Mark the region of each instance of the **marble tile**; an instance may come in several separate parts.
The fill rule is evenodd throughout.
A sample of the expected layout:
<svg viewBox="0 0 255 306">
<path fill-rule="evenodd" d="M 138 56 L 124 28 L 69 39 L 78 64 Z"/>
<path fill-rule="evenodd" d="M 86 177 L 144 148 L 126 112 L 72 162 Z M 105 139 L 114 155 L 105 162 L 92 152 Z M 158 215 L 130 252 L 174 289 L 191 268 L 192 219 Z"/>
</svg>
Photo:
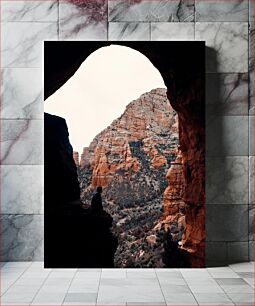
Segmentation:
<svg viewBox="0 0 255 306">
<path fill-rule="evenodd" d="M 98 290 L 99 283 L 99 279 L 93 279 L 89 278 L 85 279 L 77 279 L 75 276 L 68 290 L 68 292 L 72 293 L 85 292 L 91 293 L 93 292 L 97 292 Z"/>
<path fill-rule="evenodd" d="M 194 34 L 195 36 L 194 28 L 194 24 L 192 23 L 187 23 L 183 22 L 177 23 L 161 22 L 157 22 L 159 23 L 152 23 L 151 26 L 151 38 L 153 41 L 156 40 L 175 40 L 173 41 L 180 40 L 194 40 Z"/>
<path fill-rule="evenodd" d="M 28 260 L 42 260 L 42 254 L 43 226 L 43 215 L 1 215 L 0 219 L 1 221 L 2 253 L 2 259 L 9 261 L 21 261 L 25 259 Z"/>
<path fill-rule="evenodd" d="M 254 21 L 254 0 L 249 0 L 249 19 L 250 21 Z"/>
<path fill-rule="evenodd" d="M 64 302 L 73 303 L 78 303 L 76 302 L 84 303 L 88 303 L 86 304 L 92 303 L 96 303 L 97 293 L 86 293 L 80 292 L 82 293 L 67 293 L 65 298 Z"/>
<path fill-rule="evenodd" d="M 254 115 L 254 103 L 255 105 L 254 98 L 254 22 L 252 22 L 249 26 L 249 99 L 249 104 L 250 114 L 253 115 Z"/>
<path fill-rule="evenodd" d="M 226 263 L 227 261 L 227 243 L 225 242 L 206 242 L 205 252 L 206 256 L 206 260 L 205 258 L 206 263 L 206 267 L 218 266 L 220 262 L 221 263 Z"/>
<path fill-rule="evenodd" d="M 215 73 L 206 74 L 206 115 L 220 115 L 224 116 L 229 115 L 248 115 L 248 84 L 249 82 L 247 73 L 239 73 L 237 74 L 233 73 L 229 74 Z"/>
<path fill-rule="evenodd" d="M 250 205 L 249 206 L 249 239 L 250 241 L 254 241 L 255 240 L 254 237 L 255 239 L 254 234 L 254 204 Z"/>
<path fill-rule="evenodd" d="M 249 205 L 250 203 L 253 207 L 254 205 L 254 156 L 250 156 L 249 159 Z"/>
<path fill-rule="evenodd" d="M 165 293 L 164 295 L 166 302 L 167 305 L 198 305 L 197 301 L 195 299 L 193 294 L 191 293 L 184 293 L 180 294 L 172 293 Z"/>
<path fill-rule="evenodd" d="M 205 40 L 207 48 L 206 51 L 206 72 L 216 73 L 217 72 L 227 73 L 234 72 L 248 72 L 248 23 L 244 23 L 236 22 L 232 23 L 228 22 L 216 22 L 212 23 L 208 22 L 197 22 L 195 28 L 195 36 L 196 40 Z"/>
<path fill-rule="evenodd" d="M 212 306 L 221 305 L 234 305 L 234 304 L 225 293 L 221 292 L 219 293 L 196 293 L 194 294 L 197 301 L 198 301 L 199 305 L 214 305 Z"/>
<path fill-rule="evenodd" d="M 111 40 L 129 40 L 133 41 L 139 40 L 143 40 L 147 41 L 150 40 L 150 27 L 149 23 L 120 22 L 111 22 L 109 23 L 108 34 L 108 39 Z"/>
<path fill-rule="evenodd" d="M 207 268 L 208 271 L 213 277 L 214 278 L 220 279 L 225 278 L 232 278 L 230 279 L 236 278 L 240 278 L 239 274 L 234 271 L 229 267 L 225 267 L 223 266 L 221 267 Z M 216 242 L 215 244 L 217 244 Z M 226 244 L 225 242 L 224 244 Z M 220 248 L 220 245 L 219 246 Z"/>
<path fill-rule="evenodd" d="M 249 260 L 249 247 L 248 242 L 228 242 L 227 245 L 228 259 L 228 263 L 240 262 Z"/>
<path fill-rule="evenodd" d="M 249 241 L 249 260 L 252 261 L 250 260 L 254 261 L 254 241 Z"/>
<path fill-rule="evenodd" d="M 2 189 L 1 196 L 1 214 L 38 214 L 42 213 L 43 209 L 43 167 L 34 165 L 1 165 L 1 176 L 2 180 L 1 189 Z"/>
<path fill-rule="evenodd" d="M 85 0 L 79 1 L 59 1 L 59 39 L 64 40 L 107 40 L 107 0 L 96 0 L 92 2 Z"/>
<path fill-rule="evenodd" d="M 203 1 L 205 0 L 196 0 L 196 21 L 207 21 L 205 22 L 214 21 L 232 21 L 230 22 L 237 21 L 248 21 L 248 12 L 249 6 L 247 0 L 238 0 L 224 1 L 220 2 L 220 4 L 218 0 Z"/>
<path fill-rule="evenodd" d="M 1 11 L 2 21 L 21 21 L 34 22 L 32 21 L 38 22 L 42 21 L 47 22 L 45 21 L 52 22 L 57 22 L 58 16 L 58 0 L 37 1 L 15 0 L 10 1 L 6 0 L 1 0 Z"/>
<path fill-rule="evenodd" d="M 5 68 L 2 72 L 2 78 L 1 95 L 2 101 L 1 118 L 8 119 L 42 119 L 43 115 L 43 108 L 42 85 L 42 70 L 39 68 Z"/>
<path fill-rule="evenodd" d="M 248 137 L 249 133 L 248 132 L 249 116 L 207 116 L 206 121 L 206 156 L 244 156 L 248 155 L 248 149 L 249 145 Z"/>
<path fill-rule="evenodd" d="M 164 0 L 144 0 L 140 1 L 124 0 L 108 0 L 108 7 L 109 21 L 141 22 L 148 21 L 160 21 L 189 22 L 194 21 L 194 0 L 170 0 L 172 1 Z"/>
<path fill-rule="evenodd" d="M 234 271 L 238 273 L 241 272 L 254 272 L 254 262 L 239 262 L 241 263 L 232 264 L 228 266 Z"/>
<path fill-rule="evenodd" d="M 1 157 L 1 163 L 4 165 L 17 165 L 21 164 L 28 165 L 35 164 L 39 165 L 43 164 L 43 120 L 7 120 L 3 119 L 1 122 L 1 148 L 2 152 Z"/>
<path fill-rule="evenodd" d="M 31 305 L 52 305 L 56 306 L 58 305 L 62 305 L 63 302 L 66 294 L 65 292 L 53 292 L 50 294 L 47 292 L 40 292 L 39 290 L 39 292 L 35 297 Z"/>
<path fill-rule="evenodd" d="M 240 241 L 248 241 L 248 205 L 208 205 L 206 208 L 206 218 L 207 222 L 206 227 L 206 241 L 231 241 L 235 242 Z"/>
<path fill-rule="evenodd" d="M 2 54 L 2 68 L 11 67 L 15 68 L 20 67 L 42 67 L 42 40 L 57 40 L 57 23 L 41 22 L 8 22 L 6 23 L 2 23 L 1 27 L 2 33 L 2 47 L 3 45 Z"/>
<path fill-rule="evenodd" d="M 248 204 L 248 157 L 242 156 L 231 156 L 233 157 L 217 158 L 206 158 L 206 203 L 208 208 L 212 204 L 218 205 L 223 204 Z"/>
<path fill-rule="evenodd" d="M 254 116 L 249 116 L 249 154 L 250 156 L 254 156 L 254 136 L 255 138 L 254 133 Z"/>
<path fill-rule="evenodd" d="M 228 295 L 232 301 L 233 301 L 235 305 L 240 306 L 247 306 L 249 305 L 253 306 L 254 304 L 254 293 L 228 293 Z"/>
<path fill-rule="evenodd" d="M 127 277 L 126 269 L 103 269 L 101 275 L 101 280 L 104 279 L 122 279 Z"/>
</svg>

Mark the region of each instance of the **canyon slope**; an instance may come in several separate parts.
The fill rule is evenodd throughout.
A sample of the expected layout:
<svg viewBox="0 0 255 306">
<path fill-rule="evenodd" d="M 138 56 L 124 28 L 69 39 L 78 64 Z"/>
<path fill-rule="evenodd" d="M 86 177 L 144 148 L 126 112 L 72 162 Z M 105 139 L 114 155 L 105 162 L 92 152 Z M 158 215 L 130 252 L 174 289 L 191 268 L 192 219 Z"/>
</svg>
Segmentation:
<svg viewBox="0 0 255 306">
<path fill-rule="evenodd" d="M 178 149 L 179 142 L 178 137 L 178 121 L 177 114 L 172 108 L 166 95 L 166 89 L 157 88 L 145 94 L 128 104 L 123 114 L 94 138 L 89 147 L 85 147 L 79 161 L 78 155 L 74 152 L 74 157 L 78 170 L 81 192 L 81 198 L 84 204 L 90 205 L 91 198 L 97 186 L 103 186 L 103 208 L 110 213 L 114 220 L 114 232 L 118 235 L 119 245 L 115 258 L 115 267 L 158 267 L 169 266 L 164 258 L 167 254 L 166 235 L 176 236 L 176 242 L 180 241 L 185 225 L 184 204 L 181 197 L 183 183 L 182 170 L 182 157 Z"/>
</svg>

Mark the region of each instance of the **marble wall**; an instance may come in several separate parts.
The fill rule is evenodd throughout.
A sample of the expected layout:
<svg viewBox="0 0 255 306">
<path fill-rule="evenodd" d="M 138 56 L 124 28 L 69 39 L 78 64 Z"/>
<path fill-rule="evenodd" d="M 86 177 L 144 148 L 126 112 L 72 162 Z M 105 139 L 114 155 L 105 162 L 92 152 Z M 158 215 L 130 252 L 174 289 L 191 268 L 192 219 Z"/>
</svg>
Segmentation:
<svg viewBox="0 0 255 306">
<path fill-rule="evenodd" d="M 91 1 L 83 0 L 51 0 L 43 1 L 1 0 L 1 29 L 2 33 L 1 50 L 1 180 L 2 187 L 1 200 L 1 230 L 3 239 L 2 260 L 41 260 L 43 256 L 43 144 L 42 53 L 43 40 L 205 40 L 207 45 L 206 68 L 207 137 L 206 152 L 206 253 L 208 265 L 253 259 L 254 239 L 253 235 L 254 195 L 254 80 L 254 52 L 253 48 L 254 36 L 254 0 L 209 0 L 95 0 Z"/>
</svg>

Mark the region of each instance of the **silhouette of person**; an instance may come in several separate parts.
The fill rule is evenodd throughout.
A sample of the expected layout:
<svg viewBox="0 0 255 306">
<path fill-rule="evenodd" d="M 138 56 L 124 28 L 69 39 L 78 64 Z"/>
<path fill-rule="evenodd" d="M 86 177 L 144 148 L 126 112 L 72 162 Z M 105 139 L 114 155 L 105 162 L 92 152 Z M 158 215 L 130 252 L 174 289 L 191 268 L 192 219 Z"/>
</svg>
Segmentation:
<svg viewBox="0 0 255 306">
<path fill-rule="evenodd" d="M 103 212 L 102 200 L 101 195 L 102 191 L 102 187 L 100 186 L 97 187 L 97 191 L 96 193 L 92 198 L 91 203 L 91 207 L 92 211 L 97 212 Z"/>
</svg>

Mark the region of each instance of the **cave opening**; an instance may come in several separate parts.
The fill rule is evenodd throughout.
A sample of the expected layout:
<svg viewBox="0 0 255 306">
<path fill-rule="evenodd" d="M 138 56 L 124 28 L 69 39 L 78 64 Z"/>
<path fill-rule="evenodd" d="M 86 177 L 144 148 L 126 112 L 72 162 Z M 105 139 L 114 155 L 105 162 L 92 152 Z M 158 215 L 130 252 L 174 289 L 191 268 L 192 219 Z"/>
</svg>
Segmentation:
<svg viewBox="0 0 255 306">
<path fill-rule="evenodd" d="M 200 129 L 194 129 L 195 138 L 203 135 L 203 93 L 203 65 L 188 67 L 181 79 L 179 75 L 183 70 L 183 63 L 176 67 L 176 63 L 180 57 L 178 50 L 183 50 L 182 46 L 170 45 L 176 58 L 169 59 L 169 55 L 166 50 L 162 51 L 162 44 L 154 44 L 131 42 L 121 44 L 123 48 L 131 48 L 146 58 L 162 77 L 167 88 L 155 88 L 134 100 L 130 101 L 123 114 L 97 135 L 88 147 L 83 150 L 81 158 L 75 152 L 74 157 L 78 171 L 83 208 L 87 209 L 94 189 L 99 185 L 104 187 L 103 196 L 107 203 L 107 209 L 115 218 L 114 231 L 118 233 L 119 245 L 115 254 L 115 267 L 171 267 L 204 266 L 204 232 L 203 193 L 199 193 L 200 197 L 195 217 L 190 212 L 195 206 L 193 202 L 187 199 L 187 184 L 194 185 L 194 168 L 190 170 L 189 178 L 186 177 L 184 170 L 190 162 L 189 153 L 189 139 L 185 139 L 185 125 L 194 127 L 198 124 Z M 77 57 L 72 61 L 65 63 L 63 68 L 54 62 L 52 70 L 52 60 L 47 64 L 47 55 L 53 58 L 51 52 L 57 54 L 58 47 L 49 44 L 45 51 L 45 98 L 50 96 L 73 76 L 85 59 L 89 59 L 96 52 L 104 47 L 109 48 L 110 43 L 86 42 L 86 49 L 80 43 L 79 47 L 76 42 L 72 52 Z M 204 143 L 199 143 L 201 153 L 192 162 L 200 166 L 195 170 L 202 174 L 200 180 L 203 184 L 203 158 Z M 194 101 L 192 95 L 196 96 L 196 102 L 201 104 L 195 111 L 199 110 L 202 114 L 193 114 L 185 109 L 187 101 Z M 45 220 L 46 227 L 45 234 L 46 258 L 46 266 L 56 265 L 56 258 L 55 263 L 50 260 L 50 248 L 47 244 L 47 208 Z M 52 195 L 56 190 L 45 189 L 45 206 L 52 202 Z M 45 154 L 46 158 L 45 166 L 50 165 L 49 154 Z M 49 176 L 46 171 L 45 184 L 49 186 Z M 75 182 L 66 185 L 65 193 Z M 47 134 L 46 132 L 45 149 L 47 153 Z M 59 79 L 52 79 L 52 72 Z M 177 116 L 181 122 L 179 131 Z M 71 44 L 65 44 L 65 48 L 69 49 Z M 195 50 L 202 52 L 197 44 Z M 60 167 L 67 161 L 62 159 Z M 72 194 L 70 203 L 75 202 Z M 72 175 L 75 176 L 73 164 Z M 75 264 L 69 261 L 68 266 Z M 119 209 L 115 210 L 117 202 Z M 64 199 L 58 198 L 59 203 Z M 70 159 L 70 145 L 68 155 Z M 66 172 L 61 179 L 65 179 Z M 179 132 L 181 141 L 179 145 Z M 170 105 L 169 100 L 174 107 Z"/>
</svg>

